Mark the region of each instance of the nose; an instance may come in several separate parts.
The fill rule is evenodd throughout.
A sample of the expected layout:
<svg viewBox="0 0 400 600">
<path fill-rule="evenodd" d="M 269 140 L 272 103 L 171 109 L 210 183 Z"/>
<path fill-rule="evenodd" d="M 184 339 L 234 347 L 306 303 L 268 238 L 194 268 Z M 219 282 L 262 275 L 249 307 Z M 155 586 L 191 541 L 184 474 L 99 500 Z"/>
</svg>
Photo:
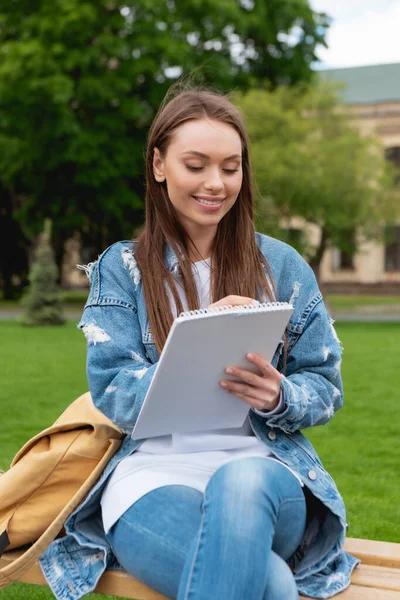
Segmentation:
<svg viewBox="0 0 400 600">
<path fill-rule="evenodd" d="M 213 194 L 217 194 L 222 190 L 224 186 L 219 168 L 211 169 L 207 172 L 208 177 L 204 184 L 205 189 L 213 193 Z"/>
</svg>

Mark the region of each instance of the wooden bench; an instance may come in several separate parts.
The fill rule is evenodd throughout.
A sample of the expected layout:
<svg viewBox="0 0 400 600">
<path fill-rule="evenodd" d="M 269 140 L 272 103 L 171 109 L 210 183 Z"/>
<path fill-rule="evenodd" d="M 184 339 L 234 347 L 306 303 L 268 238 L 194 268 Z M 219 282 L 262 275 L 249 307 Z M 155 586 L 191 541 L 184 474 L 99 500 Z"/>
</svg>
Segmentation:
<svg viewBox="0 0 400 600">
<path fill-rule="evenodd" d="M 353 572 L 351 586 L 341 594 L 334 597 L 340 600 L 400 600 L 400 544 L 348 538 L 344 548 L 350 553 L 358 557 L 362 562 Z M 117 570 L 107 570 L 101 578 L 95 591 L 97 593 L 110 594 L 118 597 L 139 600 L 167 600 L 166 597 L 152 590 L 127 574 Z M 47 585 L 39 565 L 35 564 L 30 570 L 21 577 L 20 581 L 32 584 Z M 0 559 L 0 566 L 3 566 L 12 559 L 13 552 L 9 552 Z"/>
</svg>

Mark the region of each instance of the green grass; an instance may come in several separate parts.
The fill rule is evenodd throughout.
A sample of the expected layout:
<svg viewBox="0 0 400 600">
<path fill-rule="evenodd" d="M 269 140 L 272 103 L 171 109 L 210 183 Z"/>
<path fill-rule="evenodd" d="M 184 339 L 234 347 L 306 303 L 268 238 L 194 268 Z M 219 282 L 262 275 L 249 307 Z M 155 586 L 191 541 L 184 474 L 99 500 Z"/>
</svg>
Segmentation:
<svg viewBox="0 0 400 600">
<path fill-rule="evenodd" d="M 25 327 L 11 321 L 2 321 L 0 325 L 0 363 L 4 374 L 0 391 L 0 408 L 2 415 L 0 427 L 0 468 L 7 466 L 18 448 L 32 435 L 51 424 L 68 404 L 76 397 L 87 390 L 85 367 L 85 346 L 84 337 L 73 322 L 68 322 L 65 326 L 36 328 Z"/>
<path fill-rule="evenodd" d="M 54 600 L 54 596 L 50 589 L 43 586 L 23 584 L 24 583 L 15 583 L 0 591 L 0 600 Z M 114 596 L 94 594 L 85 595 L 85 600 L 122 600 Z"/>
<path fill-rule="evenodd" d="M 324 465 L 333 476 L 345 500 L 350 524 L 349 536 L 398 542 L 400 538 L 400 522 L 398 518 L 398 499 L 400 495 L 398 444 L 399 367 L 398 360 L 400 341 L 400 323 L 348 323 L 336 323 L 336 329 L 344 347 L 342 372 L 344 381 L 345 397 L 344 407 L 337 413 L 329 425 L 311 430 L 306 433 L 316 447 Z"/>
<path fill-rule="evenodd" d="M 345 389 L 345 405 L 328 426 L 313 429 L 307 432 L 325 465 L 336 481 L 347 505 L 350 536 L 398 542 L 400 538 L 400 521 L 398 517 L 398 501 L 400 494 L 398 447 L 398 426 L 399 378 L 398 349 L 400 345 L 400 323 L 339 323 L 336 327 L 345 349 L 343 356 L 343 374 Z M 82 335 L 71 322 L 60 328 L 24 328 L 15 322 L 0 321 L 0 358 L 3 376 L 0 391 L 0 468 L 6 469 L 15 453 L 27 439 L 53 422 L 70 402 L 87 389 L 85 370 L 85 343 Z M 49 590 L 36 586 L 15 584 L 0 592 L 0 600 L 49 600 L 53 597 Z M 98 600 L 112 597 L 95 595 L 87 597 Z"/>
</svg>

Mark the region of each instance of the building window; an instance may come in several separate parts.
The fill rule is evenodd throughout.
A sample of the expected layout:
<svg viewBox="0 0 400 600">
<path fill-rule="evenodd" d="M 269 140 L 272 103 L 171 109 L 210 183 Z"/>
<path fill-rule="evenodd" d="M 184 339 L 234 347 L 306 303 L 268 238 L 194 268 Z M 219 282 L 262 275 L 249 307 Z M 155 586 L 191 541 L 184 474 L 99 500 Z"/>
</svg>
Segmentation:
<svg viewBox="0 0 400 600">
<path fill-rule="evenodd" d="M 385 149 L 385 156 L 386 160 L 390 162 L 396 167 L 397 171 L 395 178 L 395 184 L 398 185 L 400 184 L 400 147 L 391 147 Z"/>
<path fill-rule="evenodd" d="M 387 160 L 396 166 L 400 168 L 400 147 L 391 147 L 385 149 L 385 156 L 386 160 Z"/>
<path fill-rule="evenodd" d="M 400 271 L 400 226 L 393 226 L 395 227 L 388 228 L 386 237 L 387 241 L 385 245 L 385 271 L 387 272 Z"/>
</svg>

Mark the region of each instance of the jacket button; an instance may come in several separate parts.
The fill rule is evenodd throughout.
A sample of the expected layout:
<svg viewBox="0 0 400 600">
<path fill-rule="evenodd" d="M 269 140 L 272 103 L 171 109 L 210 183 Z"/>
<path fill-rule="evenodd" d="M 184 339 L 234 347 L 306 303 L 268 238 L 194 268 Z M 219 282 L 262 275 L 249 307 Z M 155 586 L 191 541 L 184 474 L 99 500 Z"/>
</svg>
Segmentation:
<svg viewBox="0 0 400 600">
<path fill-rule="evenodd" d="M 272 441 L 274 441 L 276 438 L 276 433 L 274 431 L 270 431 L 268 434 L 268 438 Z"/>
<path fill-rule="evenodd" d="M 315 471 L 314 470 L 310 470 L 308 473 L 308 475 L 309 479 L 313 481 L 317 479 L 317 475 Z"/>
</svg>

